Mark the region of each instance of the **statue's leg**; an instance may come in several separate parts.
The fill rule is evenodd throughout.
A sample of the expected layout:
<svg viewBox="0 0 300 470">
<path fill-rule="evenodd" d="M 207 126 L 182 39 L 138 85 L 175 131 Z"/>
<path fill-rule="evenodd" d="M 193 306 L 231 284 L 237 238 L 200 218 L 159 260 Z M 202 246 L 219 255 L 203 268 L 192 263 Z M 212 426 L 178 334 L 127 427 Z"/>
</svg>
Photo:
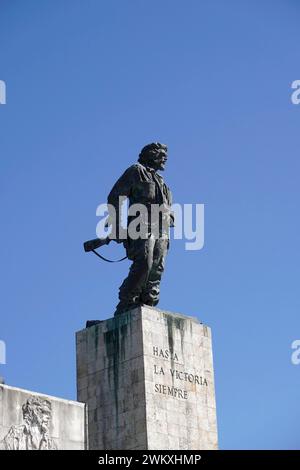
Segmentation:
<svg viewBox="0 0 300 470">
<path fill-rule="evenodd" d="M 147 281 L 144 286 L 142 291 L 141 298 L 142 303 L 153 306 L 157 305 L 159 301 L 160 285 L 162 274 L 164 270 L 165 266 L 165 261 L 168 250 L 169 244 L 169 240 L 165 238 L 160 238 L 155 240 L 155 244 L 153 252 L 153 261 L 152 265 Z"/>
<path fill-rule="evenodd" d="M 119 297 L 120 301 L 116 308 L 115 315 L 123 312 L 141 303 L 140 299 L 140 295 L 151 270 L 153 262 L 153 255 L 155 244 L 155 240 L 151 238 L 145 239 L 130 240 L 127 250 L 128 258 L 133 261 L 129 271 L 128 277 L 123 282 L 119 290 Z"/>
</svg>

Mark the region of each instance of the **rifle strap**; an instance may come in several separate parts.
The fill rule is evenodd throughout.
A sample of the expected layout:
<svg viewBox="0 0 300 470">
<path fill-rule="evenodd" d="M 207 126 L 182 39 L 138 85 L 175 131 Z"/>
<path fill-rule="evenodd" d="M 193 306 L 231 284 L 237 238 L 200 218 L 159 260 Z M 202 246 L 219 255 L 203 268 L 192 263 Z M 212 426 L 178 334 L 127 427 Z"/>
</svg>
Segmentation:
<svg viewBox="0 0 300 470">
<path fill-rule="evenodd" d="M 128 258 L 127 256 L 124 257 L 118 260 L 110 260 L 106 258 L 99 254 L 96 250 L 92 249 L 91 251 L 96 255 L 103 260 L 107 262 L 112 263 L 120 262 Z"/>
</svg>

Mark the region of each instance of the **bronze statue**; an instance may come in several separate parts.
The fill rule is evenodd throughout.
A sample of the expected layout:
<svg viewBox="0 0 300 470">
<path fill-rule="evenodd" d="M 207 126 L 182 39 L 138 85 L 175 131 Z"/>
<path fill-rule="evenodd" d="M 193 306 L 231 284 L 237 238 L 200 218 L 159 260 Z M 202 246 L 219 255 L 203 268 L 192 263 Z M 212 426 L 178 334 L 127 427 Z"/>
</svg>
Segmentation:
<svg viewBox="0 0 300 470">
<path fill-rule="evenodd" d="M 164 170 L 167 159 L 167 146 L 158 142 L 147 145 L 141 150 L 137 163 L 129 167 L 117 181 L 113 187 L 108 197 L 108 204 L 114 211 L 115 218 L 110 217 L 107 225 L 111 226 L 114 240 L 119 243 L 123 242 L 126 249 L 127 256 L 132 262 L 128 276 L 121 285 L 119 291 L 119 302 L 116 308 L 115 316 L 143 304 L 153 306 L 157 305 L 159 300 L 160 283 L 165 264 L 165 260 L 169 246 L 169 227 L 174 225 L 174 217 L 171 210 L 172 196 L 170 191 L 163 179 L 157 172 Z M 120 198 L 128 198 L 129 202 L 126 238 L 120 237 Z M 85 243 L 85 250 L 89 251 L 109 242 L 110 238 L 102 240 L 98 239 Z M 145 208 L 143 214 L 131 214 L 131 208 L 137 207 L 137 203 Z M 134 236 L 130 230 L 133 225 L 139 235 L 138 237 Z M 152 211 L 154 207 L 159 207 L 159 212 Z"/>
</svg>

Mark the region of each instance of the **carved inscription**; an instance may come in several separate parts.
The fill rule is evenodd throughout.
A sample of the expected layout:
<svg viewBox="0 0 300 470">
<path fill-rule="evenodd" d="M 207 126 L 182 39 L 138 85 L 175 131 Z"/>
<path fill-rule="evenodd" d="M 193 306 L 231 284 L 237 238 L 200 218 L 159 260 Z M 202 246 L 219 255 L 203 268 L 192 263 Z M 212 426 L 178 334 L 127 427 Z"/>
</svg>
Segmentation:
<svg viewBox="0 0 300 470">
<path fill-rule="evenodd" d="M 170 382 L 169 386 L 164 383 L 155 382 L 154 389 L 156 393 L 158 393 L 186 400 L 188 399 L 188 392 L 184 387 L 185 383 L 192 384 L 195 386 L 205 387 L 209 386 L 207 380 L 204 376 L 179 369 L 178 364 L 176 365 L 179 361 L 179 356 L 175 351 L 171 351 L 167 349 L 162 349 L 156 346 L 153 346 L 153 356 L 157 358 L 163 359 L 171 364 L 167 366 L 162 366 L 155 363 L 153 371 L 155 377 L 160 378 L 170 377 Z"/>
</svg>

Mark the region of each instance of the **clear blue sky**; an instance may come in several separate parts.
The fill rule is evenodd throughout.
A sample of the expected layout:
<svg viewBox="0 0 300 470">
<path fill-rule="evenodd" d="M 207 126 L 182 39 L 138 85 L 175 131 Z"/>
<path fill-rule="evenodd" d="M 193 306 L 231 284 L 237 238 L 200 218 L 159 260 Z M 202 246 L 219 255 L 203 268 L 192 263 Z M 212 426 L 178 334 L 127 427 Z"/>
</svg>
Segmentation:
<svg viewBox="0 0 300 470">
<path fill-rule="evenodd" d="M 165 175 L 178 203 L 205 203 L 205 248 L 197 252 L 186 252 L 182 240 L 172 244 L 162 285 L 161 308 L 197 317 L 212 328 L 213 334 L 220 448 L 247 448 L 300 449 L 299 432 L 300 408 L 299 404 L 300 366 L 291 365 L 291 341 L 300 338 L 299 171 L 299 140 L 300 106 L 291 104 L 291 82 L 300 78 L 299 25 L 300 5 L 298 0 L 109 0 L 0 0 L 0 78 L 7 84 L 7 104 L 0 107 L 1 229 L 0 233 L 1 305 L 0 338 L 7 342 L 7 365 L 0 366 L 0 372 L 8 384 L 72 399 L 76 398 L 74 333 L 85 325 L 87 319 L 105 319 L 112 315 L 117 299 L 117 290 L 130 264 L 110 265 L 82 252 L 82 241 L 95 236 L 97 204 L 104 201 L 113 183 L 128 165 L 135 161 L 140 148 L 148 142 L 159 140 L 169 145 L 169 159 Z M 121 247 L 114 244 L 106 249 L 106 254 L 116 257 L 123 254 Z"/>
</svg>

